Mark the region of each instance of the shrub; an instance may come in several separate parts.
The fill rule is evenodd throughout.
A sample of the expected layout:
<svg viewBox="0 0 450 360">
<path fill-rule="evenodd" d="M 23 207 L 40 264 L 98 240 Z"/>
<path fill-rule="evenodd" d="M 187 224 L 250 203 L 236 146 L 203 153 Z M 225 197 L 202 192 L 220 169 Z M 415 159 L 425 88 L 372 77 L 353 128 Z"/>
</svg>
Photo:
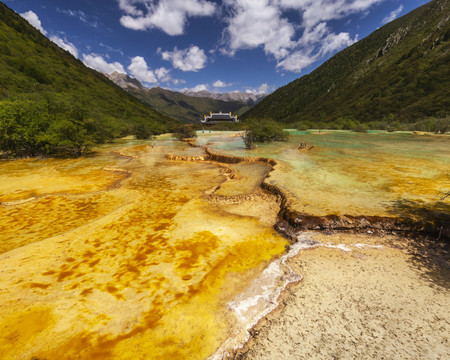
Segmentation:
<svg viewBox="0 0 450 360">
<path fill-rule="evenodd" d="M 283 125 L 276 122 L 270 119 L 266 119 L 258 120 L 251 119 L 246 122 L 245 131 L 243 138 L 244 143 L 247 149 L 251 149 L 254 148 L 254 142 L 262 142 L 285 141 L 288 139 L 288 133 L 283 129 Z"/>
<path fill-rule="evenodd" d="M 368 123 L 365 124 L 369 129 L 374 130 L 386 130 L 387 126 L 388 128 L 388 124 L 386 121 L 380 120 L 382 121 L 372 121 Z"/>
<path fill-rule="evenodd" d="M 143 123 L 138 123 L 133 126 L 133 132 L 136 138 L 136 139 L 140 139 L 144 140 L 149 139 L 153 136 L 153 133 L 148 125 Z"/>
<path fill-rule="evenodd" d="M 367 126 L 366 128 L 365 124 L 358 123 L 354 125 L 351 130 L 355 132 L 360 132 L 364 133 L 367 132 Z"/>
<path fill-rule="evenodd" d="M 301 121 L 294 124 L 294 128 L 300 131 L 305 131 L 309 129 L 313 128 L 313 124 L 309 121 Z"/>
<path fill-rule="evenodd" d="M 197 136 L 195 131 L 192 125 L 183 125 L 179 127 L 178 127 L 173 134 L 177 139 L 181 140 L 189 138 L 192 138 Z"/>
<path fill-rule="evenodd" d="M 353 118 L 349 117 L 341 117 L 335 120 L 335 122 L 336 128 L 340 130 L 351 130 L 357 126 L 359 124 Z"/>
</svg>

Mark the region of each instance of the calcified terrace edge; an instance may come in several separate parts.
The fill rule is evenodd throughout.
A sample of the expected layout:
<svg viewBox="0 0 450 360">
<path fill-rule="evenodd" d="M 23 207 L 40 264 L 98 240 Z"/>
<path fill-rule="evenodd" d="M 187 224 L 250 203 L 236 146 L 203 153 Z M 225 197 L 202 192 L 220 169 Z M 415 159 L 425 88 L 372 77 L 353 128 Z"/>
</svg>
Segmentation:
<svg viewBox="0 0 450 360">
<path fill-rule="evenodd" d="M 368 232 L 383 235 L 387 233 L 431 233 L 435 232 L 439 233 L 441 229 L 436 225 L 431 223 L 398 217 L 356 215 L 336 215 L 316 216 L 298 212 L 290 203 L 288 191 L 284 189 L 273 180 L 270 180 L 270 172 L 275 170 L 275 168 L 278 164 L 276 160 L 270 158 L 258 157 L 243 157 L 214 153 L 206 146 L 202 146 L 195 144 L 195 139 L 185 139 L 184 141 L 192 147 L 202 148 L 206 155 L 178 155 L 166 154 L 165 157 L 170 160 L 210 162 L 214 162 L 222 165 L 229 164 L 235 164 L 243 162 L 262 162 L 271 165 L 271 170 L 261 184 L 261 188 L 276 196 L 280 204 L 280 210 L 278 214 L 279 219 L 273 228 L 293 243 L 295 243 L 299 234 L 303 231 L 319 231 L 328 230 L 337 231 Z M 230 196 L 214 195 L 214 193 L 209 196 L 218 200 L 239 200 L 243 195 Z M 226 175 L 231 179 L 240 177 L 233 170 L 225 166 Z"/>
<path fill-rule="evenodd" d="M 245 291 L 236 296 L 228 305 L 236 317 L 236 323 L 231 334 L 207 360 L 232 359 L 238 350 L 243 348 L 250 338 L 252 329 L 268 315 L 280 306 L 278 300 L 287 287 L 302 280 L 302 276 L 294 272 L 287 262 L 291 258 L 296 257 L 300 251 L 320 247 L 332 248 L 346 252 L 366 247 L 377 248 L 382 248 L 382 245 L 354 244 L 350 245 L 338 244 L 323 244 L 313 239 L 303 231 L 320 231 L 324 230 L 378 233 L 395 232 L 424 232 L 429 231 L 430 227 L 410 220 L 392 217 L 338 215 L 318 216 L 312 216 L 299 213 L 290 206 L 289 197 L 283 189 L 272 181 L 268 181 L 270 173 L 262 180 L 261 188 L 276 196 L 280 205 L 279 219 L 273 228 L 290 241 L 291 245 L 284 255 L 270 263 Z M 165 157 L 170 160 L 209 162 L 214 162 L 225 168 L 225 175 L 230 179 L 236 179 L 240 176 L 234 173 L 226 164 L 235 164 L 243 162 L 262 162 L 271 165 L 272 172 L 278 164 L 274 159 L 258 157 L 241 157 L 214 153 L 208 147 L 195 144 L 195 138 L 185 141 L 191 146 L 201 148 L 205 151 L 205 155 L 178 155 L 166 154 Z M 210 200 L 215 201 L 239 202 L 247 199 L 250 195 L 223 196 L 214 194 L 218 188 L 208 195 Z"/>
</svg>

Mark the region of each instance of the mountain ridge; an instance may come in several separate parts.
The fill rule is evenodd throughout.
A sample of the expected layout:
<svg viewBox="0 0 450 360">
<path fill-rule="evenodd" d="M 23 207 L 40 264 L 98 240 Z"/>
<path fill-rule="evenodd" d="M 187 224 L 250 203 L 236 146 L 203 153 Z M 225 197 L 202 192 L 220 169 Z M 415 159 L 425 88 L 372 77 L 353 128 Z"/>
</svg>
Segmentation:
<svg viewBox="0 0 450 360">
<path fill-rule="evenodd" d="M 120 73 L 116 71 L 115 71 L 110 74 L 103 74 L 107 77 L 113 82 L 120 87 L 125 90 L 129 87 L 139 89 L 145 89 L 145 88 L 139 80 L 135 79 L 124 73 Z"/>
<path fill-rule="evenodd" d="M 186 95 L 193 97 L 206 97 L 218 100 L 227 101 L 239 101 L 249 104 L 247 105 L 252 105 L 256 104 L 264 98 L 267 94 L 259 94 L 239 92 L 219 93 L 210 92 L 206 90 L 198 91 L 194 91 L 189 90 L 182 92 Z"/>
<path fill-rule="evenodd" d="M 193 123 L 198 122 L 208 113 L 221 111 L 226 113 L 231 112 L 239 116 L 249 109 L 260 97 L 254 94 L 238 93 L 231 93 L 219 94 L 207 92 L 177 92 L 159 87 L 147 88 L 142 85 L 138 80 L 123 73 L 114 72 L 106 76 L 129 93 L 138 99 L 164 114 L 170 117 L 186 123 Z"/>
<path fill-rule="evenodd" d="M 145 87 L 140 81 L 135 78 L 131 77 L 127 74 L 115 71 L 110 74 L 103 74 L 117 85 L 126 90 L 129 88 L 138 89 L 148 89 L 159 88 L 176 93 L 180 93 L 192 97 L 202 97 L 229 102 L 238 101 L 251 105 L 255 104 L 262 100 L 268 94 L 259 94 L 235 91 L 226 93 L 216 93 L 205 90 L 197 91 L 190 90 L 180 91 L 175 91 L 162 88 L 158 86 L 151 88 Z"/>
<path fill-rule="evenodd" d="M 143 102 L 148 104 L 164 114 L 185 123 L 198 123 L 203 116 L 212 112 L 217 112 L 221 111 L 225 113 L 231 112 L 239 116 L 250 108 L 248 104 L 238 101 L 228 101 L 218 100 L 207 97 L 194 97 L 186 95 L 182 93 L 172 91 L 158 87 L 143 90 L 130 88 L 127 91 L 134 96 Z"/>
</svg>

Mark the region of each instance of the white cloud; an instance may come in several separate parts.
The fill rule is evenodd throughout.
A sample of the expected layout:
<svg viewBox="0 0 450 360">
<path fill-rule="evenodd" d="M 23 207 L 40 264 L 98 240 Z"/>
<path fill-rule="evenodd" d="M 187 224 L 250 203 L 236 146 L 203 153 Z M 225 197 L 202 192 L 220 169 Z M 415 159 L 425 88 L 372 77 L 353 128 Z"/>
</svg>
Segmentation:
<svg viewBox="0 0 450 360">
<path fill-rule="evenodd" d="M 43 34 L 46 35 L 47 33 L 43 28 L 41 24 L 41 22 L 37 14 L 30 10 L 28 11 L 20 14 L 20 15 L 29 22 L 29 23 Z"/>
<path fill-rule="evenodd" d="M 119 8 L 128 14 L 136 16 L 142 16 L 143 14 L 144 13 L 140 10 L 136 8 L 135 3 L 139 3 L 141 1 L 125 0 L 118 0 L 119 6 Z"/>
<path fill-rule="evenodd" d="M 308 46 L 314 45 L 320 43 L 323 38 L 330 30 L 327 26 L 325 22 L 321 22 L 312 27 L 305 29 L 302 35 L 296 44 L 303 47 Z"/>
<path fill-rule="evenodd" d="M 230 10 L 231 15 L 226 20 L 228 24 L 225 34 L 228 41 L 229 53 L 233 55 L 236 50 L 241 49 L 250 49 L 262 46 L 266 54 L 270 54 L 274 56 L 278 59 L 288 55 L 288 49 L 293 45 L 292 38 L 295 32 L 294 26 L 289 23 L 287 19 L 282 17 L 280 9 L 275 5 L 273 1 L 265 0 L 223 0 Z"/>
<path fill-rule="evenodd" d="M 173 52 L 167 51 L 162 51 L 159 48 L 158 51 L 164 60 L 170 61 L 174 67 L 183 71 L 192 71 L 196 72 L 201 69 L 205 67 L 207 62 L 207 57 L 202 49 L 196 46 L 191 46 L 189 49 L 179 50 L 175 47 Z"/>
<path fill-rule="evenodd" d="M 142 82 L 151 83 L 156 83 L 157 79 L 153 71 L 151 71 L 148 67 L 146 62 L 144 58 L 140 56 L 135 56 L 137 57 L 132 58 L 131 63 L 128 67 L 128 69 L 133 76 L 137 79 Z"/>
<path fill-rule="evenodd" d="M 365 11 L 374 5 L 386 0 L 276 0 L 282 9 L 292 9 L 300 11 L 303 17 L 303 27 L 307 28 L 315 25 L 320 22 L 343 18 L 351 14 L 359 13 Z"/>
<path fill-rule="evenodd" d="M 220 80 L 217 80 L 217 81 L 213 83 L 213 87 L 220 88 L 222 88 L 232 86 L 232 83 L 226 83 Z"/>
<path fill-rule="evenodd" d="M 115 71 L 121 73 L 125 73 L 125 70 L 122 65 L 118 62 L 108 63 L 102 56 L 95 54 L 83 54 L 83 61 L 85 65 L 91 68 L 106 74 L 110 74 Z"/>
<path fill-rule="evenodd" d="M 397 18 L 399 14 L 403 11 L 404 7 L 402 3 L 398 8 L 394 10 L 387 16 L 382 20 L 382 24 L 386 24 L 392 21 Z"/>
<path fill-rule="evenodd" d="M 357 36 L 353 39 L 351 39 L 349 34 L 343 32 L 338 34 L 330 33 L 325 36 L 321 35 L 319 46 L 307 46 L 291 54 L 277 64 L 277 68 L 280 69 L 299 73 L 304 69 L 326 55 L 331 54 L 346 47 L 351 45 L 357 41 Z M 304 40 L 305 42 L 310 43 L 310 40 Z"/>
<path fill-rule="evenodd" d="M 193 92 L 208 91 L 208 87 L 209 88 L 207 84 L 199 84 L 192 88 L 185 88 L 180 91 L 184 92 L 189 91 Z"/>
<path fill-rule="evenodd" d="M 155 70 L 155 73 L 159 81 L 166 82 L 170 80 L 171 80 L 170 74 L 170 70 L 163 67 L 162 67 Z"/>
<path fill-rule="evenodd" d="M 185 80 L 181 79 L 173 79 L 171 80 L 174 85 L 178 85 L 185 84 L 186 82 Z"/>
<path fill-rule="evenodd" d="M 58 36 L 51 36 L 50 39 L 52 41 L 60 47 L 71 53 L 74 57 L 78 58 L 78 50 L 74 44 L 70 42 L 65 38 L 63 39 Z"/>
<path fill-rule="evenodd" d="M 244 49 L 263 48 L 266 54 L 274 56 L 277 61 L 277 68 L 297 72 L 326 56 L 354 43 L 357 39 L 357 35 L 353 37 L 348 32 L 334 33 L 329 25 L 329 21 L 341 19 L 353 14 L 364 13 L 369 11 L 371 7 L 386 0 L 223 0 L 226 10 L 225 20 L 227 24 L 224 34 L 225 47 L 220 50 L 221 54 L 233 56 L 237 50 Z M 301 20 L 298 24 L 292 20 L 293 11 L 297 13 Z"/>
<path fill-rule="evenodd" d="M 257 90 L 257 94 L 266 94 L 270 91 L 270 87 L 267 83 L 263 83 L 262 86 L 261 84 Z"/>
<path fill-rule="evenodd" d="M 273 86 L 269 86 L 267 83 L 263 83 L 256 89 L 248 89 L 247 88 L 246 93 L 250 94 L 263 95 L 267 94 L 272 91 L 274 87 Z"/>
<path fill-rule="evenodd" d="M 340 50 L 351 45 L 357 41 L 357 36 L 353 39 L 351 39 L 349 33 L 340 32 L 342 33 L 336 34 L 332 33 L 327 35 L 322 41 L 319 53 L 320 55 L 324 55 L 332 53 Z"/>
<path fill-rule="evenodd" d="M 170 70 L 163 67 L 157 69 L 153 71 L 148 66 L 144 58 L 140 56 L 135 56 L 137 57 L 132 58 L 130 64 L 127 69 L 129 70 L 130 74 L 140 81 L 144 83 L 154 84 L 159 81 L 166 82 L 171 81 Z"/>
<path fill-rule="evenodd" d="M 318 60 L 318 55 L 311 55 L 300 52 L 302 51 L 298 51 L 291 54 L 282 61 L 277 64 L 277 68 L 280 68 L 288 71 L 300 73 L 303 69 L 314 63 L 314 62 Z"/>
<path fill-rule="evenodd" d="M 121 17 L 120 21 L 123 26 L 135 30 L 145 30 L 154 28 L 158 28 L 169 35 L 179 35 L 183 34 L 188 17 L 203 16 L 209 16 L 213 15 L 216 9 L 216 5 L 212 2 L 204 0 L 161 0 L 157 1 L 151 0 L 119 0 L 119 8 L 127 14 Z M 143 8 L 147 9 L 145 13 L 140 9 Z M 139 9 L 137 5 L 142 5 Z"/>
</svg>

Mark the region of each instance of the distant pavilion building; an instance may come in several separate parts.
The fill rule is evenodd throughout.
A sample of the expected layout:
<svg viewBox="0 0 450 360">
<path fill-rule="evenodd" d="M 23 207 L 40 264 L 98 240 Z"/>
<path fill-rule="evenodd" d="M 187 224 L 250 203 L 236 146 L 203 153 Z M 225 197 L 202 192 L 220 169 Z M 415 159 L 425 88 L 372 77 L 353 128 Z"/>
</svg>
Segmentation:
<svg viewBox="0 0 450 360">
<path fill-rule="evenodd" d="M 209 124 L 213 125 L 214 124 L 226 122 L 238 122 L 237 115 L 232 116 L 231 112 L 229 113 L 223 113 L 221 112 L 217 113 L 213 113 L 211 112 L 209 116 L 205 115 L 204 116 L 204 117 L 200 122 L 205 125 Z"/>
</svg>

